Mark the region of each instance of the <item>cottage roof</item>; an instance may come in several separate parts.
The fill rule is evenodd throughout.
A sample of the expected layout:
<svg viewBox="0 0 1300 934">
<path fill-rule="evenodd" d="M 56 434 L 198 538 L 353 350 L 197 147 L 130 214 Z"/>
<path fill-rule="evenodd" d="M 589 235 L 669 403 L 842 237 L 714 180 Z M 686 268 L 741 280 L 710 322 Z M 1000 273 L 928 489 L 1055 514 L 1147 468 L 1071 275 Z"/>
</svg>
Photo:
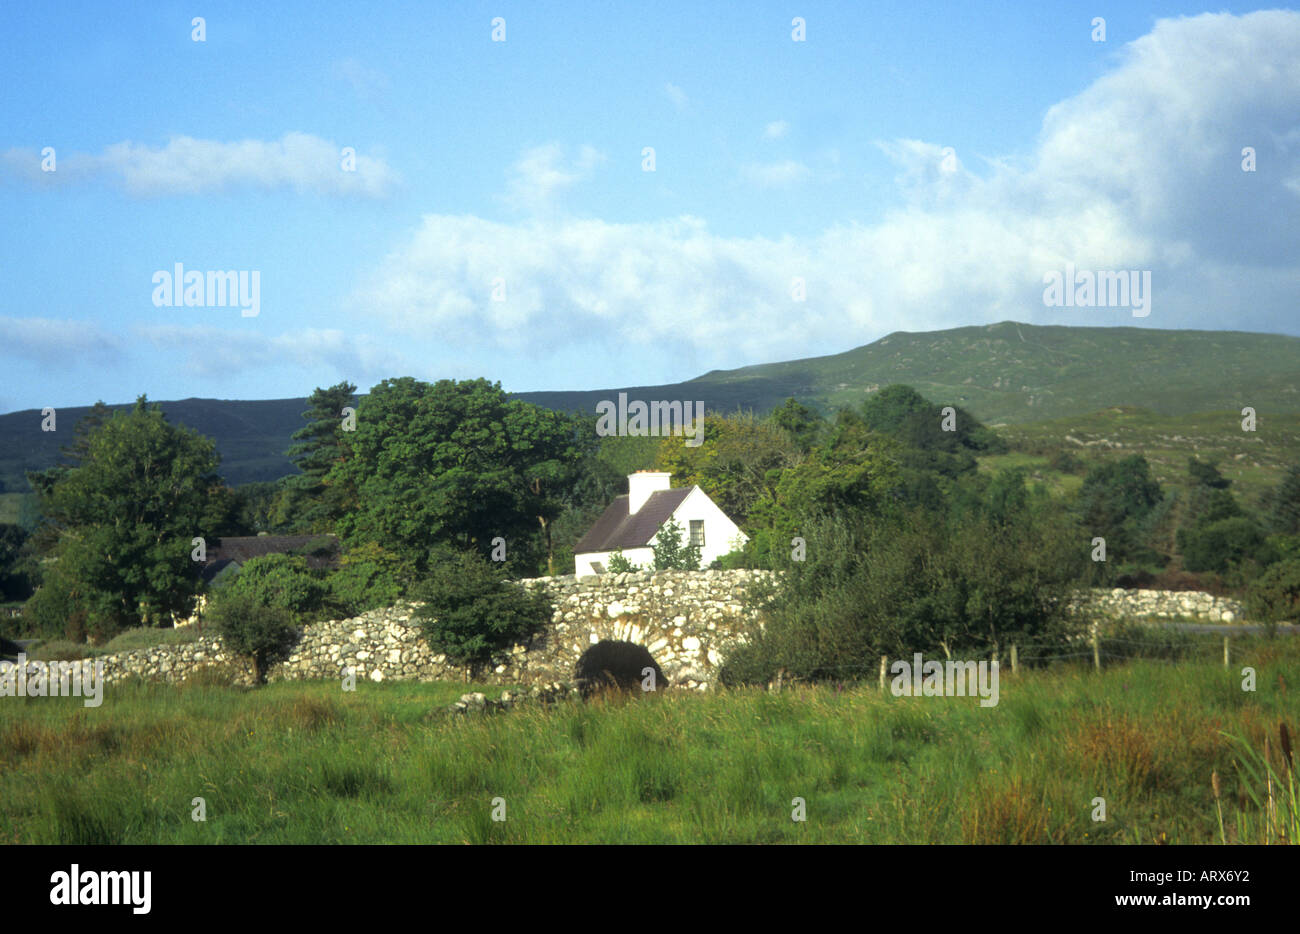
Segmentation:
<svg viewBox="0 0 1300 934">
<path fill-rule="evenodd" d="M 589 530 L 573 547 L 575 554 L 608 551 L 618 549 L 643 547 L 651 543 L 660 529 L 692 491 L 693 487 L 657 491 L 651 494 L 636 513 L 628 515 L 629 495 L 622 495 L 617 497 Z"/>
</svg>

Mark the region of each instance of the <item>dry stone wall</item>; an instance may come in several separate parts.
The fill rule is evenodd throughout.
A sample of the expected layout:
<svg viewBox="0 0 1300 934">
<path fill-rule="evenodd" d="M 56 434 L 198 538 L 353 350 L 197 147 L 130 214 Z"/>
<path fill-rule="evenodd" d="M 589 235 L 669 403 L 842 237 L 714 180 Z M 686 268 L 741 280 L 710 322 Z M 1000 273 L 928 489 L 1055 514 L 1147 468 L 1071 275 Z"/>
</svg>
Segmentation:
<svg viewBox="0 0 1300 934">
<path fill-rule="evenodd" d="M 580 654 L 601 639 L 627 640 L 647 646 L 675 690 L 707 690 L 716 683 L 718 669 L 729 648 L 759 623 L 747 606 L 745 594 L 772 581 L 772 571 L 732 571 L 632 573 L 582 577 L 540 578 L 521 582 L 525 587 L 546 589 L 555 606 L 552 624 L 529 644 L 513 646 L 504 662 L 476 677 L 488 683 L 549 686 L 570 681 Z M 350 670 L 358 681 L 461 680 L 467 672 L 431 651 L 409 604 L 306 626 L 290 654 L 268 671 L 268 680 L 341 679 Z M 227 651 L 218 637 L 204 634 L 197 641 L 104 656 L 104 678 L 110 683 L 136 678 L 178 683 L 196 676 L 219 681 L 249 684 L 254 680 L 251 664 Z M 1241 621 L 1241 604 L 1207 594 L 1188 592 L 1093 590 L 1075 602 L 1109 618 L 1187 618 L 1213 622 Z"/>
<path fill-rule="evenodd" d="M 1085 607 L 1100 616 L 1113 619 L 1191 619 L 1207 623 L 1238 623 L 1244 620 L 1245 607 L 1238 601 L 1201 592 L 1187 591 L 1132 590 L 1095 588 L 1075 600 L 1075 608 Z"/>
<path fill-rule="evenodd" d="M 579 655 L 601 639 L 627 640 L 647 646 L 670 682 L 670 689 L 706 690 L 713 684 L 724 654 L 755 622 L 744 601 L 749 586 L 772 578 L 771 571 L 729 571 L 633 573 L 595 576 L 543 578 L 521 581 L 525 587 L 546 589 L 555 607 L 551 626 L 528 644 L 512 646 L 507 659 L 490 671 L 478 673 L 478 680 L 499 684 L 548 685 L 570 681 Z M 286 659 L 269 668 L 267 680 L 342 679 L 350 669 L 358 681 L 458 680 L 467 677 L 464 669 L 431 652 L 409 603 L 348 619 L 309 624 Z M 139 677 L 170 682 L 184 681 L 207 669 L 202 677 L 248 684 L 254 679 L 251 665 L 225 650 L 218 636 L 203 635 L 194 643 L 155 647 L 103 657 L 105 679 L 110 683 Z"/>
</svg>

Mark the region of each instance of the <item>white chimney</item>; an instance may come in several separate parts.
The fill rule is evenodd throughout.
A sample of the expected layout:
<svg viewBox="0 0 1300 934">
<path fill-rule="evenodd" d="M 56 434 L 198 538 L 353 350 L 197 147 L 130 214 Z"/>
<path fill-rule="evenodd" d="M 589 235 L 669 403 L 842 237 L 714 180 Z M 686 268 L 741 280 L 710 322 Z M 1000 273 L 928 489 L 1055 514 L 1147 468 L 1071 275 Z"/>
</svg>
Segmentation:
<svg viewBox="0 0 1300 934">
<path fill-rule="evenodd" d="M 629 492 L 629 514 L 635 514 L 654 492 L 669 490 L 671 473 L 665 472 L 659 472 L 642 470 L 628 476 Z"/>
</svg>

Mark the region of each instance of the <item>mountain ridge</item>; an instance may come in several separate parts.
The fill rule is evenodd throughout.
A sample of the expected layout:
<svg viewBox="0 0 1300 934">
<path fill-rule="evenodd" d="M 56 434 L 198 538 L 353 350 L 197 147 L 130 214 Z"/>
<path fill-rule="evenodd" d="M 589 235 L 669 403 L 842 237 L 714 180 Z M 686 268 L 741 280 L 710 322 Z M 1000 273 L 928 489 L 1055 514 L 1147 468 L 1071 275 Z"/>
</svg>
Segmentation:
<svg viewBox="0 0 1300 934">
<path fill-rule="evenodd" d="M 714 370 L 678 383 L 582 390 L 512 392 L 511 397 L 558 410 L 594 412 L 596 403 L 626 391 L 631 398 L 701 400 L 715 412 L 750 408 L 761 415 L 791 396 L 822 411 L 857 404 L 884 385 L 905 382 L 936 402 L 958 404 L 990 425 L 1010 425 L 1089 414 L 1112 406 L 1136 406 L 1168 416 L 1254 407 L 1260 411 L 1300 412 L 1300 337 L 1250 332 L 1026 324 L 1008 321 L 933 331 L 894 331 L 871 343 L 834 354 Z M 160 402 L 169 417 L 214 438 L 222 455 L 222 473 L 231 484 L 271 479 L 296 471 L 284 454 L 307 406 L 307 399 L 233 400 L 192 397 Z M 40 410 L 30 409 L 0 415 L 0 481 L 8 491 L 26 491 L 24 472 L 58 463 L 60 448 L 71 440 L 71 428 L 90 406 L 58 409 L 64 433 L 40 432 Z M 112 409 L 128 408 L 134 403 L 114 403 Z"/>
</svg>

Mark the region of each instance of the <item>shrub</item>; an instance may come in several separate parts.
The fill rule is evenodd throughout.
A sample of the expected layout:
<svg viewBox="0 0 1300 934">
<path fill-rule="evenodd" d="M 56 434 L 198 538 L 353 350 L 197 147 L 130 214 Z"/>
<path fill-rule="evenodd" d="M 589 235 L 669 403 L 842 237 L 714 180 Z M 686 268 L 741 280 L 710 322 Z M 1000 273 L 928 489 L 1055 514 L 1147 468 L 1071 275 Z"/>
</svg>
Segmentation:
<svg viewBox="0 0 1300 934">
<path fill-rule="evenodd" d="M 330 603 L 345 616 L 351 616 L 368 610 L 392 606 L 406 594 L 413 573 L 410 565 L 395 554 L 374 543 L 363 543 L 342 558 L 340 568 L 326 578 Z"/>
<path fill-rule="evenodd" d="M 526 642 L 550 622 L 554 610 L 545 592 L 528 590 L 517 584 L 503 580 L 501 568 L 472 553 L 461 553 L 434 566 L 427 581 L 417 589 L 417 597 L 425 603 L 416 612 L 431 648 L 456 663 L 474 669 L 493 661 L 512 645 Z"/>
<path fill-rule="evenodd" d="M 104 650 L 109 653 L 122 652 L 162 645 L 182 644 L 196 641 L 199 635 L 197 627 L 190 626 L 179 629 L 172 628 L 142 627 L 127 630 L 117 635 L 104 646 Z"/>
<path fill-rule="evenodd" d="M 686 570 L 699 571 L 701 562 L 701 546 L 683 542 L 683 529 L 675 520 L 671 519 L 661 527 L 652 546 L 655 570 Z"/>
<path fill-rule="evenodd" d="M 80 608 L 79 603 L 73 596 L 71 586 L 60 573 L 57 564 L 46 573 L 44 581 L 24 606 L 23 615 L 29 634 L 43 639 L 64 638 L 67 631 L 69 621 Z M 81 642 L 85 639 L 83 631 Z"/>
<path fill-rule="evenodd" d="M 1246 597 L 1246 606 L 1251 615 L 1263 622 L 1276 622 L 1300 617 L 1300 560 L 1294 559 L 1277 563 L 1268 569 L 1248 586 Z"/>
<path fill-rule="evenodd" d="M 1057 642 L 1079 625 L 1064 612 L 1069 591 L 1077 572 L 1079 549 L 1068 527 L 1050 514 L 1024 515 L 1002 524 L 976 518 L 952 527 L 919 509 L 890 520 L 838 516 L 808 521 L 806 561 L 791 562 L 771 604 L 763 608 L 766 595 L 752 588 L 746 598 L 765 615 L 765 626 L 729 654 L 720 676 L 725 685 L 768 682 L 781 667 L 800 680 L 854 680 L 876 672 L 882 653 L 896 659 L 917 651 L 969 658 L 986 657 L 1015 641 L 1023 648 Z"/>
<path fill-rule="evenodd" d="M 1268 562 L 1270 549 L 1263 531 L 1253 520 L 1238 516 L 1210 522 L 1191 531 L 1180 529 L 1177 536 L 1178 545 L 1183 555 L 1186 568 L 1193 572 L 1211 571 L 1223 574 L 1248 561 Z"/>
<path fill-rule="evenodd" d="M 634 572 L 640 569 L 628 559 L 619 548 L 609 554 L 608 563 L 608 573 L 621 573 Z"/>
<path fill-rule="evenodd" d="M 256 681 L 263 682 L 270 664 L 291 646 L 297 634 L 294 617 L 291 611 L 284 606 L 264 604 L 254 593 L 236 591 L 223 593 L 209 611 L 208 618 L 215 627 L 230 650 L 253 660 Z"/>
<path fill-rule="evenodd" d="M 252 559 L 245 563 L 233 579 L 215 588 L 213 595 L 214 604 L 235 596 L 252 598 L 259 606 L 280 608 L 288 611 L 296 622 L 303 623 L 318 619 L 325 608 L 329 589 L 326 583 L 310 569 L 304 557 L 280 554 L 274 554 Z"/>
<path fill-rule="evenodd" d="M 64 640 L 52 640 L 33 646 L 27 653 L 29 659 L 45 661 L 76 661 L 85 659 L 100 653 L 83 643 L 77 643 Z"/>
</svg>

